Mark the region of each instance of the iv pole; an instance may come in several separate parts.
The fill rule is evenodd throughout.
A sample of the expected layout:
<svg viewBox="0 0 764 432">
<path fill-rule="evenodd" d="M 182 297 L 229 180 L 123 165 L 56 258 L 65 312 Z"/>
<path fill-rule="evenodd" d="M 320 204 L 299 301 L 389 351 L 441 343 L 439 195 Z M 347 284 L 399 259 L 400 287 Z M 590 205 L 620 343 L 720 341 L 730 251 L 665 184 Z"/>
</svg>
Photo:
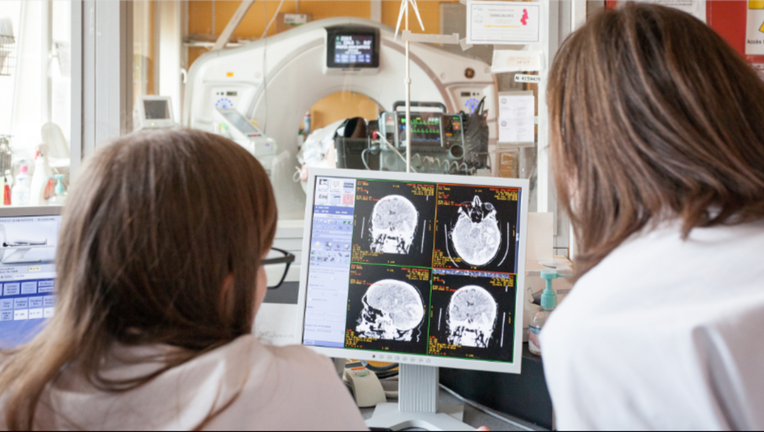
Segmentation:
<svg viewBox="0 0 764 432">
<path fill-rule="evenodd" d="M 406 107 L 406 141 L 407 145 L 406 160 L 406 173 L 412 173 L 411 164 L 412 160 L 411 129 L 411 82 L 410 55 L 410 43 L 407 39 L 405 43 L 406 73 L 405 83 L 406 89 L 405 95 Z M 406 1 L 405 19 L 406 19 L 405 28 L 408 32 L 409 28 L 409 12 L 408 1 Z"/>
<path fill-rule="evenodd" d="M 405 39 L 405 51 L 406 73 L 405 81 L 406 123 L 406 141 L 407 145 L 406 158 L 406 173 L 412 173 L 411 162 L 412 157 L 411 134 L 411 81 L 410 54 L 410 40 Z M 403 0 L 400 11 L 395 35 L 396 40 L 400 29 L 401 21 L 405 16 L 405 33 L 409 33 L 410 28 L 409 23 L 409 3 L 413 6 L 421 27 L 424 31 L 424 26 L 415 0 Z"/>
</svg>

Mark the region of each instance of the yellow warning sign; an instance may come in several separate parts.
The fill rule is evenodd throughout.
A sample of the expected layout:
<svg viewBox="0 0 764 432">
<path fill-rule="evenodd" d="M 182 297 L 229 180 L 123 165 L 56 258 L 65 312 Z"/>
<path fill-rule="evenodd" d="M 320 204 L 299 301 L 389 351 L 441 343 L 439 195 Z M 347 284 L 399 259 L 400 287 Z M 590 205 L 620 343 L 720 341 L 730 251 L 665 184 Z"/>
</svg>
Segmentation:
<svg viewBox="0 0 764 432">
<path fill-rule="evenodd" d="M 764 0 L 748 0 L 746 38 L 746 44 L 745 53 L 748 55 L 764 55 Z"/>
</svg>

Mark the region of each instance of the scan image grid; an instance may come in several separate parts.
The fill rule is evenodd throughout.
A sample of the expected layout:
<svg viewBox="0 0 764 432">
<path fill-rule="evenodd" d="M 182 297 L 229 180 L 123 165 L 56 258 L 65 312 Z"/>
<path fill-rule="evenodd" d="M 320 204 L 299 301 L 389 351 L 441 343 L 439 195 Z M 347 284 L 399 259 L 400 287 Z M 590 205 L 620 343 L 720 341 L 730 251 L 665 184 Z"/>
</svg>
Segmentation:
<svg viewBox="0 0 764 432">
<path fill-rule="evenodd" d="M 516 286 L 517 223 L 519 191 L 514 189 L 456 185 L 424 184 L 360 179 L 357 184 L 350 289 L 345 341 L 345 348 L 502 361 L 512 361 Z"/>
</svg>

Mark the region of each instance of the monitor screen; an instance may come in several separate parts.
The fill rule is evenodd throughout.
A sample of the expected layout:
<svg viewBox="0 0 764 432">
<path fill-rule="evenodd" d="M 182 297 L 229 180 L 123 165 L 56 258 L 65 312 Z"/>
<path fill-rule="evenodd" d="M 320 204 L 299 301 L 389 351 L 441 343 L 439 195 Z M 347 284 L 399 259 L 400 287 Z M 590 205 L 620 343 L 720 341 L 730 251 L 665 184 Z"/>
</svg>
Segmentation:
<svg viewBox="0 0 764 432">
<path fill-rule="evenodd" d="M 371 35 L 339 35 L 335 37 L 334 46 L 335 63 L 343 65 L 364 64 L 371 65 L 374 48 L 374 37 Z"/>
<path fill-rule="evenodd" d="M 518 275 L 524 267 L 519 267 L 522 188 L 471 185 L 463 184 L 318 176 L 315 185 L 310 235 L 309 261 L 302 343 L 308 346 L 371 352 L 367 359 L 401 360 L 428 365 L 437 358 L 514 363 L 516 354 L 516 322 L 523 304 L 518 299 Z"/>
<path fill-rule="evenodd" d="M 30 341 L 39 333 L 45 321 L 53 316 L 56 299 L 55 284 L 56 271 L 54 262 L 61 220 L 61 216 L 36 216 L 32 217 L 10 217 L 0 218 L 0 282 L 1 290 L 0 295 L 0 349 L 10 349 Z"/>
<path fill-rule="evenodd" d="M 221 113 L 224 117 L 232 126 L 236 128 L 245 135 L 249 135 L 258 133 L 258 131 L 253 124 L 248 121 L 245 117 L 238 112 L 234 111 L 222 111 Z"/>
<path fill-rule="evenodd" d="M 169 120 L 171 116 L 170 117 L 168 102 L 165 100 L 144 100 L 144 108 L 147 121 L 148 120 Z"/>
<path fill-rule="evenodd" d="M 424 112 L 422 113 L 412 113 L 411 118 L 411 139 L 414 144 L 419 145 L 442 146 L 442 114 L 433 112 L 431 113 Z M 399 122 L 399 142 L 406 142 L 406 132 L 407 128 L 405 115 L 398 112 Z"/>
</svg>

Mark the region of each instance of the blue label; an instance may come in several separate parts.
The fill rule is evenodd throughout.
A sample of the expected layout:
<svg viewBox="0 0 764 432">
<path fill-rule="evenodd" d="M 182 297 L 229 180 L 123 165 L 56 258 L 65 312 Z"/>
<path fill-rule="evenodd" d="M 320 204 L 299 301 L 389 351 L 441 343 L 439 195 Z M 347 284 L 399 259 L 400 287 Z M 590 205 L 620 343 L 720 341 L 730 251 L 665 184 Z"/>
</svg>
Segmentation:
<svg viewBox="0 0 764 432">
<path fill-rule="evenodd" d="M 13 310 L 13 299 L 3 299 L 1 300 L 0 301 L 0 310 L 4 311 L 9 310 Z"/>
<path fill-rule="evenodd" d="M 0 313 L 0 321 L 12 321 L 14 316 L 14 315 L 13 311 L 3 311 L 1 312 Z"/>
<path fill-rule="evenodd" d="M 18 299 L 14 299 L 14 305 L 15 309 L 28 309 L 28 298 L 16 298 Z"/>
<path fill-rule="evenodd" d="M 20 284 L 18 283 L 8 283 L 10 284 L 5 284 L 4 289 L 5 296 L 8 296 L 19 295 L 20 291 Z"/>
<path fill-rule="evenodd" d="M 54 292 L 54 281 L 50 280 L 51 281 L 40 281 L 38 284 L 38 292 L 41 293 L 50 293 Z"/>
<path fill-rule="evenodd" d="M 37 282 L 25 282 L 21 284 L 21 294 L 25 295 L 30 294 L 37 294 Z"/>
<path fill-rule="evenodd" d="M 45 297 L 44 298 L 44 307 L 47 308 L 55 307 L 56 300 L 56 296 L 47 296 Z"/>
<path fill-rule="evenodd" d="M 42 308 L 43 306 L 43 297 L 31 297 L 33 298 L 29 298 L 29 308 Z"/>
</svg>

